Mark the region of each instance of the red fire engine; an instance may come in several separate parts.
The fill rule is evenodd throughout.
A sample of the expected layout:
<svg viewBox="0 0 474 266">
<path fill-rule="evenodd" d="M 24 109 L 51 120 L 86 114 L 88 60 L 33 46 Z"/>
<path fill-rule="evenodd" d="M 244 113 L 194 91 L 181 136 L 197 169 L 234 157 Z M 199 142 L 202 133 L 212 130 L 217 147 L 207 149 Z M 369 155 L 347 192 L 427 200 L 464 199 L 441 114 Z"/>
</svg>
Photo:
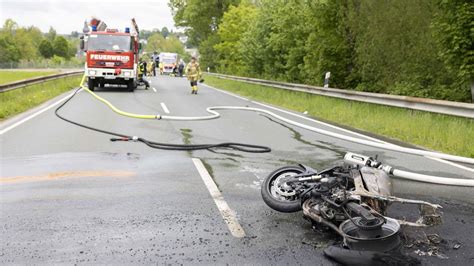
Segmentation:
<svg viewBox="0 0 474 266">
<path fill-rule="evenodd" d="M 135 32 L 131 33 L 129 28 L 125 28 L 125 32 L 120 32 L 115 29 L 106 29 L 107 26 L 101 21 L 93 18 L 90 23 L 91 31 L 84 29 L 85 33 L 81 40 L 81 47 L 86 53 L 85 75 L 86 75 L 89 89 L 93 90 L 97 87 L 104 87 L 105 84 L 117 84 L 126 85 L 129 91 L 133 91 L 137 87 L 138 77 L 138 65 L 140 45 L 138 41 L 138 35 L 139 31 L 134 19 L 132 21 Z"/>
</svg>

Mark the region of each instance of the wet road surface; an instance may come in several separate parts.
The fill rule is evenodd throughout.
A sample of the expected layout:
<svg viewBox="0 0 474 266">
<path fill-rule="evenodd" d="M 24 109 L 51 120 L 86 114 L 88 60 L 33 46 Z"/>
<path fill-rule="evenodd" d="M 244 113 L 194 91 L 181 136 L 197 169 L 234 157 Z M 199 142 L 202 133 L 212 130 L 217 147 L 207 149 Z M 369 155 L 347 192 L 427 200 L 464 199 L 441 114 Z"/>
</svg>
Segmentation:
<svg viewBox="0 0 474 266">
<path fill-rule="evenodd" d="M 240 111 L 221 111 L 221 118 L 209 121 L 181 122 L 138 120 L 117 115 L 85 92 L 81 92 L 61 111 L 66 117 L 85 124 L 161 142 L 202 144 L 231 141 L 270 146 L 273 152 L 265 154 L 254 154 L 231 151 L 172 152 L 152 149 L 140 143 L 110 142 L 108 136 L 67 124 L 54 116 L 54 107 L 1 135 L 1 237 L 0 263 L 125 263 L 216 264 L 234 263 L 259 264 L 334 264 L 322 255 L 322 250 L 338 239 L 333 235 L 313 231 L 310 223 L 304 220 L 301 213 L 289 214 L 276 213 L 261 201 L 259 187 L 266 175 L 276 168 L 290 164 L 303 163 L 319 169 L 338 163 L 346 151 L 369 155 L 378 154 L 381 161 L 399 168 L 421 173 L 455 177 L 473 177 L 474 172 L 431 159 L 372 148 L 336 139 L 286 125 L 270 117 L 256 113 Z M 434 201 L 443 205 L 445 224 L 428 230 L 426 234 L 437 234 L 442 238 L 437 245 L 440 256 L 415 255 L 430 249 L 421 242 L 423 232 L 408 234 L 406 252 L 418 258 L 425 264 L 470 264 L 474 259 L 474 242 L 468 234 L 474 222 L 473 189 L 425 184 L 408 181 L 394 180 L 395 195 Z M 219 105 L 265 107 L 202 85 L 198 95 L 191 95 L 185 79 L 167 77 L 150 78 L 154 90 L 136 90 L 133 94 L 108 87 L 97 93 L 122 109 L 134 113 L 161 114 L 169 110 L 169 115 L 188 116 L 206 115 L 206 107 Z M 200 159 L 244 233 L 244 237 L 235 237 L 210 191 L 191 158 Z M 339 130 L 278 111 L 271 110 L 293 120 L 341 133 Z M 391 215 L 401 218 L 413 216 L 416 210 L 395 205 Z M 3 130 L 17 120 L 1 124 Z"/>
</svg>

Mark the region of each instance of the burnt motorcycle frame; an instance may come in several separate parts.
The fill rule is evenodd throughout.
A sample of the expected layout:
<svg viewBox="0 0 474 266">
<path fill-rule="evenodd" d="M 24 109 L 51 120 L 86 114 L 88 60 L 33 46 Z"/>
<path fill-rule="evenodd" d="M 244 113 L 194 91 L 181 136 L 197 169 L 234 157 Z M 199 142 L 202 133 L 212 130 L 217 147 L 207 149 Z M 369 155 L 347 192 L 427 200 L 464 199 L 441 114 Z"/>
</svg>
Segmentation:
<svg viewBox="0 0 474 266">
<path fill-rule="evenodd" d="M 397 246 L 399 242 L 398 233 L 401 225 L 415 226 L 420 227 L 433 225 L 441 223 L 441 215 L 437 212 L 442 206 L 423 201 L 400 198 L 393 196 L 392 181 L 388 173 L 382 169 L 384 165 L 370 157 L 349 153 L 345 157 L 344 165 L 329 168 L 319 172 L 313 168 L 303 165 L 282 167 L 271 173 L 262 184 L 262 198 L 269 207 L 281 212 L 294 212 L 302 210 L 305 217 L 309 218 L 315 225 L 323 225 L 330 228 L 342 236 L 347 247 L 360 250 L 377 249 L 383 246 L 382 251 L 386 251 Z M 420 206 L 420 218 L 414 222 L 390 218 L 385 216 L 388 208 L 393 201 L 405 204 L 416 204 Z M 354 236 L 347 232 L 354 232 L 354 225 L 356 229 Z M 381 241 L 385 245 L 378 245 Z M 384 230 L 384 236 L 380 233 Z M 392 233 L 385 232 L 387 230 Z"/>
</svg>

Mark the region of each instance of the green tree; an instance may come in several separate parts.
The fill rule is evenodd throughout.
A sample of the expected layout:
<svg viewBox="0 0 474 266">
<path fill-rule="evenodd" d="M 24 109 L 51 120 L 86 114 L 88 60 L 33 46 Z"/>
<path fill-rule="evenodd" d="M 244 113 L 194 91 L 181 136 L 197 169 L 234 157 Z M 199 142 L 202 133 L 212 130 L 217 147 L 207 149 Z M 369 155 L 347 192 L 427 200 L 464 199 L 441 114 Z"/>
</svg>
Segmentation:
<svg viewBox="0 0 474 266">
<path fill-rule="evenodd" d="M 218 64 L 220 70 L 228 73 L 241 74 L 246 73 L 245 69 L 245 65 L 242 58 L 241 48 L 242 44 L 241 42 L 243 35 L 248 29 L 255 19 L 257 12 L 257 8 L 253 5 L 245 2 L 236 7 L 232 5 L 224 15 L 222 22 L 219 27 L 218 34 L 220 42 L 213 47 L 218 53 Z"/>
<path fill-rule="evenodd" d="M 216 57 L 214 47 L 219 41 L 216 33 L 222 17 L 224 13 L 230 5 L 237 5 L 241 0 L 210 0 L 206 1 L 198 0 L 170 0 L 169 5 L 173 15 L 176 26 L 182 27 L 186 28 L 186 33 L 189 38 L 189 44 L 195 46 L 199 46 L 199 51 L 201 55 L 201 63 L 203 67 L 214 67 Z"/>
<path fill-rule="evenodd" d="M 170 0 L 169 5 L 172 11 L 176 26 L 187 28 L 186 32 L 193 44 L 198 44 L 212 34 L 216 32 L 221 19 L 224 13 L 231 4 L 235 5 L 239 3 L 239 0 L 209 0 L 205 1 L 199 0 Z"/>
<path fill-rule="evenodd" d="M 52 57 L 54 53 L 53 50 L 53 46 L 49 40 L 47 39 L 43 39 L 45 40 L 42 40 L 38 48 L 41 55 L 45 58 L 50 58 Z"/>
<path fill-rule="evenodd" d="M 163 49 L 163 44 L 165 40 L 163 36 L 159 33 L 154 33 L 147 39 L 147 43 L 145 48 L 145 52 L 149 52 L 147 53 L 154 52 L 163 52 L 162 47 Z"/>
<path fill-rule="evenodd" d="M 450 71 L 454 73 L 461 83 L 474 82 L 474 6 L 471 0 L 437 0 L 438 7 L 433 24 L 435 38 L 440 45 L 439 55 Z M 460 85 L 465 86 L 466 84 Z"/>
<path fill-rule="evenodd" d="M 12 36 L 13 41 L 15 45 L 19 50 L 22 59 L 29 60 L 33 60 L 38 59 L 40 55 L 38 49 L 38 47 L 42 39 L 43 39 L 41 31 L 35 27 L 22 28 L 24 27 L 18 28 Z"/>
<path fill-rule="evenodd" d="M 150 30 L 152 31 L 144 29 L 142 31 L 141 29 L 139 35 L 140 39 L 144 39 L 147 40 L 152 34 L 156 33 L 161 34 L 160 30 L 156 29 Z"/>
<path fill-rule="evenodd" d="M 185 51 L 184 46 L 175 35 L 171 35 L 166 39 L 159 33 L 154 33 L 148 38 L 146 47 L 145 48 L 145 52 L 150 54 L 154 52 L 168 52 L 175 53 L 179 54 L 182 58 L 187 58 L 187 55 Z"/>
<path fill-rule="evenodd" d="M 241 42 L 241 55 L 247 67 L 248 74 L 254 76 L 260 76 L 266 78 L 299 82 L 304 78 L 303 68 L 304 70 L 305 43 L 309 29 L 308 24 L 305 20 L 307 14 L 308 2 L 296 0 L 282 1 L 261 0 L 259 7 L 259 11 L 246 33 L 244 33 Z"/>
<path fill-rule="evenodd" d="M 54 55 L 68 59 L 69 59 L 70 56 L 69 51 L 69 46 L 68 42 L 65 38 L 61 36 L 58 36 L 54 39 L 53 46 Z"/>
<path fill-rule="evenodd" d="M 214 33 L 214 34 L 208 36 L 207 39 L 201 42 L 198 49 L 199 51 L 201 68 L 206 70 L 208 66 L 213 72 L 217 67 L 218 56 L 214 48 L 220 41 L 218 35 Z"/>
<path fill-rule="evenodd" d="M 254 23 L 250 24 L 248 29 L 242 36 L 240 52 L 242 57 L 243 63 L 246 67 L 247 75 L 257 77 L 268 77 L 265 70 L 265 65 L 269 65 L 268 62 L 272 60 L 270 51 L 268 45 L 269 32 L 271 31 L 271 18 L 270 14 L 267 10 L 266 5 L 262 4 L 257 12 Z"/>
<path fill-rule="evenodd" d="M 4 63 L 19 62 L 21 55 L 19 50 L 15 45 L 12 40 L 12 39 L 7 36 L 0 36 L 0 63 Z"/>
<path fill-rule="evenodd" d="M 56 38 L 57 34 L 56 30 L 52 27 L 50 26 L 48 33 L 47 32 L 46 37 L 50 42 L 54 42 L 55 38 Z"/>
<path fill-rule="evenodd" d="M 322 1 L 318 3 L 311 4 L 307 10 L 308 14 L 303 18 L 305 22 L 315 18 L 314 23 L 310 23 L 307 38 L 305 42 L 304 71 L 305 76 L 304 81 L 311 84 L 319 85 L 323 85 L 324 76 L 326 72 L 331 72 L 330 83 L 331 87 L 344 88 L 350 88 L 355 86 L 356 75 L 354 67 L 355 56 L 354 51 L 354 46 L 356 39 L 353 27 L 357 25 L 357 21 L 351 21 L 352 14 L 359 4 L 358 0 L 336 0 L 332 1 Z"/>
<path fill-rule="evenodd" d="M 2 31 L 5 31 L 5 33 L 12 34 L 18 28 L 18 24 L 14 21 L 11 19 L 6 19 L 2 28 Z"/>
<path fill-rule="evenodd" d="M 186 27 L 190 41 L 198 46 L 203 65 L 214 67 L 225 72 L 273 79 L 322 85 L 325 72 L 331 72 L 330 86 L 339 88 L 462 101 L 470 99 L 468 85 L 474 78 L 474 54 L 473 50 L 474 30 L 474 5 L 469 0 L 403 0 L 391 1 L 369 0 L 318 0 L 314 1 L 298 0 L 261 0 L 245 2 L 236 7 L 230 7 L 233 1 L 216 1 L 170 0 L 176 25 Z M 242 11 L 245 5 L 253 5 L 255 12 Z"/>
<path fill-rule="evenodd" d="M 79 48 L 79 39 L 77 38 L 69 38 L 68 41 L 68 50 L 69 58 L 71 57 L 75 57 L 77 52 Z"/>
<path fill-rule="evenodd" d="M 466 96 L 454 83 L 453 78 L 449 76 L 446 66 L 438 56 L 440 48 L 434 37 L 432 23 L 437 12 L 447 12 L 443 10 L 439 10 L 435 2 L 431 0 L 422 0 L 418 1 L 402 0 L 392 2 L 372 0 L 361 1 L 358 17 L 359 25 L 356 47 L 357 67 L 362 82 L 356 87 L 360 90 L 425 97 L 459 100 Z"/>
<path fill-rule="evenodd" d="M 38 28 L 32 27 L 27 28 L 19 27 L 17 23 L 11 19 L 7 19 L 4 23 L 2 28 L 0 32 L 0 57 L 3 62 L 17 62 L 23 59 L 32 60 L 38 57 L 37 47 L 42 38 L 42 35 Z"/>
<path fill-rule="evenodd" d="M 161 31 L 162 36 L 166 39 L 169 35 L 170 33 L 167 27 L 163 27 Z"/>
</svg>

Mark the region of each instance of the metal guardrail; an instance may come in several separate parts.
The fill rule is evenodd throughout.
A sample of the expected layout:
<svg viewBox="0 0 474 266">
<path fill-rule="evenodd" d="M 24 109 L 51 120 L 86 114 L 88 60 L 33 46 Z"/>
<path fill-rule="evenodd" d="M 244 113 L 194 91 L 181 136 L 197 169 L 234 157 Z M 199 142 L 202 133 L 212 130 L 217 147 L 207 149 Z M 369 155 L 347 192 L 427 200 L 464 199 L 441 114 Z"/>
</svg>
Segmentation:
<svg viewBox="0 0 474 266">
<path fill-rule="evenodd" d="M 0 85 L 0 93 L 2 93 L 8 91 L 13 90 L 27 86 L 44 82 L 60 78 L 77 75 L 83 73 L 83 70 L 79 71 L 72 71 L 61 73 L 44 76 L 28 79 L 22 80 Z"/>
<path fill-rule="evenodd" d="M 212 73 L 207 73 L 207 74 L 221 78 L 274 87 L 287 90 L 303 92 L 325 96 L 357 101 L 377 104 L 404 108 L 457 116 L 469 118 L 474 118 L 474 104 L 448 101 L 414 97 L 372 93 L 320 87 L 302 84 L 298 84 L 242 77 Z"/>
</svg>

